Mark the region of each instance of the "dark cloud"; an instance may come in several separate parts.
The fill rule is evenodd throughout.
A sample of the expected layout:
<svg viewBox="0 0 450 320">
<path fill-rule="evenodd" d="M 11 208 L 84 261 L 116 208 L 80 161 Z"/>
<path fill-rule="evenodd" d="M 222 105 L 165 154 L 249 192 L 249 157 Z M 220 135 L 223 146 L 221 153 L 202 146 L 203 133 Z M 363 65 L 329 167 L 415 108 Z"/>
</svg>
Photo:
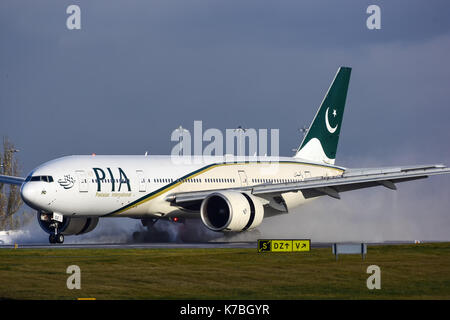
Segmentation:
<svg viewBox="0 0 450 320">
<path fill-rule="evenodd" d="M 301 141 L 296 129 L 310 122 L 335 72 L 341 64 L 353 67 L 347 106 L 338 154 L 338 163 L 350 166 L 380 165 L 450 162 L 450 152 L 446 145 L 450 138 L 448 91 L 450 80 L 450 34 L 449 5 L 447 1 L 156 1 L 7 1 L 0 2 L 0 111 L 0 135 L 8 135 L 21 150 L 20 157 L 25 173 L 45 161 L 67 154 L 140 154 L 148 150 L 152 154 L 167 154 L 171 152 L 170 132 L 180 125 L 192 129 L 194 120 L 203 120 L 204 128 L 232 128 L 240 126 L 259 128 L 280 128 L 280 153 L 287 156 Z M 366 7 L 377 3 L 382 9 L 382 30 L 370 31 L 365 27 Z M 80 5 L 82 12 L 82 29 L 77 31 L 66 30 L 66 7 L 74 3 Z M 427 194 L 432 182 L 424 182 L 422 193 Z"/>
</svg>

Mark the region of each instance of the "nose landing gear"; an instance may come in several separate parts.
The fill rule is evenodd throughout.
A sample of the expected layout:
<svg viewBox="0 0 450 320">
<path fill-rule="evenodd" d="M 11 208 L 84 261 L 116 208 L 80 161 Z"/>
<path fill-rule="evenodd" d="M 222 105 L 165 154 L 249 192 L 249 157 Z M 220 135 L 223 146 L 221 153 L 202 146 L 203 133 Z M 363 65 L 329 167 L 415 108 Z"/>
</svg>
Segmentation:
<svg viewBox="0 0 450 320">
<path fill-rule="evenodd" d="M 53 244 L 53 243 L 57 243 L 62 244 L 64 241 L 64 235 L 60 233 L 56 234 L 50 234 L 49 237 L 49 242 Z"/>
<path fill-rule="evenodd" d="M 49 226 L 49 230 L 54 229 L 53 233 L 50 233 L 49 238 L 49 242 L 53 244 L 56 243 L 62 244 L 64 241 L 64 236 L 63 234 L 58 232 L 58 229 L 60 225 L 63 221 L 63 216 L 59 214 L 55 213 L 52 214 L 51 219 Z M 47 216 L 48 220 L 49 216 Z"/>
</svg>

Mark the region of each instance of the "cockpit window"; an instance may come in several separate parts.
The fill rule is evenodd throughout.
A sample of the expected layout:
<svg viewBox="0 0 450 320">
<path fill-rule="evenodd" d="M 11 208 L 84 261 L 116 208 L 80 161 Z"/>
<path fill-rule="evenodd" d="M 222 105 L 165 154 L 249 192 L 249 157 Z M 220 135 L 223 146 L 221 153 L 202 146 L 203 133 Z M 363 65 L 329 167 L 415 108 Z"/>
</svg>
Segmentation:
<svg viewBox="0 0 450 320">
<path fill-rule="evenodd" d="M 50 183 L 54 181 L 52 176 L 32 176 L 30 180 L 28 181 L 41 181 L 48 182 Z"/>
</svg>

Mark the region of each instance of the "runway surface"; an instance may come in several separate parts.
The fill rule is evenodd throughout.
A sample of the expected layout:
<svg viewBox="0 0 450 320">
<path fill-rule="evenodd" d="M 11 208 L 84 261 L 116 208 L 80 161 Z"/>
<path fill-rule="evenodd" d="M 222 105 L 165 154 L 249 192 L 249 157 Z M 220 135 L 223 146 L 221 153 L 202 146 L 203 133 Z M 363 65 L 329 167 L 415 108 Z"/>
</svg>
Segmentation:
<svg viewBox="0 0 450 320">
<path fill-rule="evenodd" d="M 181 243 L 133 243 L 122 243 L 112 244 L 100 243 L 60 244 L 37 243 L 23 244 L 17 244 L 18 248 L 27 249 L 109 249 L 187 249 L 214 249 L 223 248 L 230 249 L 234 248 L 243 249 L 257 249 L 257 241 L 231 241 L 229 242 L 203 242 Z M 414 244 L 414 241 L 389 241 L 383 242 L 365 243 L 369 246 L 380 245 L 389 245 Z M 311 248 L 330 248 L 330 251 L 333 243 L 315 242 L 311 242 Z M 0 245 L 0 249 L 10 249 L 16 247 L 13 243 L 12 245 Z"/>
<path fill-rule="evenodd" d="M 61 248 L 66 249 L 141 249 L 170 249 L 181 248 L 192 249 L 199 248 L 197 249 L 218 248 L 256 248 L 256 242 L 210 242 L 188 243 L 162 243 L 129 243 L 107 244 L 88 243 L 76 244 L 48 244 L 44 243 L 40 244 L 18 244 L 19 248 L 35 249 Z M 14 248 L 14 245 L 0 245 L 0 248 Z"/>
</svg>

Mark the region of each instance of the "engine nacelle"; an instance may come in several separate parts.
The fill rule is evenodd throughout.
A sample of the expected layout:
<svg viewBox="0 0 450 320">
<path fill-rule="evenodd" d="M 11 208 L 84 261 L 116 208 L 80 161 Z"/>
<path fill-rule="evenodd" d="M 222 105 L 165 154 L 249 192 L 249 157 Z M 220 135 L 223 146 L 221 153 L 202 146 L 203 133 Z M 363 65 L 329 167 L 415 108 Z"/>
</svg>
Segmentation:
<svg viewBox="0 0 450 320">
<path fill-rule="evenodd" d="M 204 224 L 210 229 L 214 231 L 243 231 L 254 228 L 261 224 L 264 216 L 264 209 L 262 203 L 255 197 L 249 194 L 232 191 L 225 191 L 221 192 L 216 192 L 209 195 L 203 200 L 200 210 L 201 218 Z"/>
<path fill-rule="evenodd" d="M 94 230 L 98 223 L 98 218 L 80 217 L 81 218 L 68 217 L 64 216 L 62 223 L 59 223 L 58 228 L 58 232 L 64 235 L 78 235 L 90 232 L 90 231 Z M 55 222 L 51 220 L 52 214 L 37 211 L 37 217 L 40 227 L 46 232 L 53 235 L 54 229 L 51 225 Z"/>
</svg>

